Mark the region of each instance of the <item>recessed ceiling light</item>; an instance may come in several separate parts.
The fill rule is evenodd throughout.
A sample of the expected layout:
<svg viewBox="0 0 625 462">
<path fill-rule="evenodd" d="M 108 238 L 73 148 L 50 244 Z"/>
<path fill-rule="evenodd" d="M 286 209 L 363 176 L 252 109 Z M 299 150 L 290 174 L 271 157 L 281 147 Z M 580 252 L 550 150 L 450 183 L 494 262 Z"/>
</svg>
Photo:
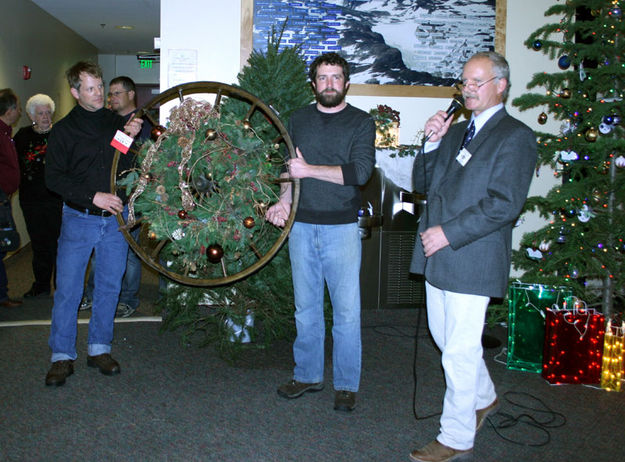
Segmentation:
<svg viewBox="0 0 625 462">
<path fill-rule="evenodd" d="M 115 26 L 117 29 L 126 30 L 133 30 L 134 28 L 134 26 L 128 25 L 119 25 Z"/>
</svg>

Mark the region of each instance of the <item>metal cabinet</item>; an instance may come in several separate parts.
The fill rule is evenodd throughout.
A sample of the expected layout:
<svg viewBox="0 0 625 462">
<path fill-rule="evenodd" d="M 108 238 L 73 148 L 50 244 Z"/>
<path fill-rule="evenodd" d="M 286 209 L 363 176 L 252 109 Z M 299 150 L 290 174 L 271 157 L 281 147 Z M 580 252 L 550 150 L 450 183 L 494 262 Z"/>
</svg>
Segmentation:
<svg viewBox="0 0 625 462">
<path fill-rule="evenodd" d="M 380 168 L 376 168 L 370 180 L 362 189 L 362 205 L 359 223 L 363 247 L 360 278 L 361 288 L 361 309 L 383 309 L 416 308 L 425 306 L 425 293 L 423 277 L 410 274 L 409 269 L 416 233 L 418 220 L 425 201 L 422 196 L 403 190 L 386 177 Z"/>
</svg>

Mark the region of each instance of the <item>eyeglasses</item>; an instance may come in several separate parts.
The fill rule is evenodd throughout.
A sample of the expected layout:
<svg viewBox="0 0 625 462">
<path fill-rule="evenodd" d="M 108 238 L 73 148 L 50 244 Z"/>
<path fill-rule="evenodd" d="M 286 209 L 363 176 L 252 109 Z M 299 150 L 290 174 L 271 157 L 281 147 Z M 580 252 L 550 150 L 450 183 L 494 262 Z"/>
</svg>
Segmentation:
<svg viewBox="0 0 625 462">
<path fill-rule="evenodd" d="M 124 93 L 128 93 L 129 91 L 127 90 L 122 91 L 110 92 L 108 94 L 108 97 L 117 97 L 121 94 Z"/>
<path fill-rule="evenodd" d="M 458 86 L 461 90 L 467 88 L 467 89 L 472 88 L 476 90 L 478 90 L 483 86 L 497 78 L 499 77 L 495 76 L 494 76 L 489 79 L 485 81 L 482 82 L 478 81 L 474 81 L 464 80 L 458 84 Z"/>
</svg>

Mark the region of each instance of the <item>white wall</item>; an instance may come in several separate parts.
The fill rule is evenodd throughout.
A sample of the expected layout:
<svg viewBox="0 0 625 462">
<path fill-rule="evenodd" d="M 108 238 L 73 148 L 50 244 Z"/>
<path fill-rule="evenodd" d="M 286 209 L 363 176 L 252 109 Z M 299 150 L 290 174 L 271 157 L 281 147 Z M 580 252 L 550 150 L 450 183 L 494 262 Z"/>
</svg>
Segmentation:
<svg viewBox="0 0 625 462">
<path fill-rule="evenodd" d="M 55 101 L 56 109 L 54 120 L 58 120 L 68 113 L 74 106 L 74 100 L 71 96 L 64 72 L 79 60 L 97 61 L 97 51 L 93 46 L 30 1 L 18 0 L 1 0 L 2 13 L 0 17 L 0 88 L 12 88 L 20 98 L 23 109 L 27 99 L 37 93 L 45 93 Z M 18 203 L 18 194 L 14 194 L 12 199 L 14 216 L 21 238 L 22 245 L 28 244 L 29 239 Z M 24 110 L 22 116 L 14 128 L 14 134 L 19 127 L 31 124 Z M 32 70 L 31 78 L 23 81 L 22 74 L 23 65 L 29 66 Z"/>
<path fill-rule="evenodd" d="M 240 33 L 241 11 L 240 0 L 225 1 L 219 0 L 185 0 L 185 8 L 180 8 L 180 2 L 175 0 L 161 0 L 161 55 L 160 86 L 162 91 L 174 86 L 175 72 L 182 71 L 181 63 L 173 60 L 175 55 L 182 52 L 195 52 L 197 57 L 194 77 L 196 81 L 216 81 L 226 83 L 236 83 L 236 76 L 240 69 L 239 63 L 240 55 Z"/>
<path fill-rule="evenodd" d="M 74 105 L 74 100 L 70 94 L 64 72 L 78 60 L 88 60 L 97 61 L 97 51 L 93 46 L 30 1 L 16 0 L 2 0 L 2 13 L 0 17 L 0 88 L 10 87 L 17 93 L 23 104 L 32 95 L 38 93 L 46 93 L 56 102 L 55 120 L 62 118 Z M 31 80 L 22 80 L 22 65 L 29 65 L 32 70 Z M 31 123 L 24 112 L 17 126 L 21 126 Z"/>
</svg>

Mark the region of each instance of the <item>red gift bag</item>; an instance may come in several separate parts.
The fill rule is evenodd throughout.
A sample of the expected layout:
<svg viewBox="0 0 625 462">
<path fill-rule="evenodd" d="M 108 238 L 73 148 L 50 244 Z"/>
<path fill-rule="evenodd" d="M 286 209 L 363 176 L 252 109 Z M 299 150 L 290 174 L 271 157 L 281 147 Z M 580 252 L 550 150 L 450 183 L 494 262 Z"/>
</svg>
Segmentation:
<svg viewBox="0 0 625 462">
<path fill-rule="evenodd" d="M 601 373 L 601 363 L 605 330 L 605 320 L 604 315 L 592 309 L 585 308 L 585 303 L 575 300 L 571 308 L 557 309 L 547 309 L 546 314 L 542 377 L 552 384 L 570 383 L 575 384 L 591 384 L 600 383 Z"/>
</svg>

